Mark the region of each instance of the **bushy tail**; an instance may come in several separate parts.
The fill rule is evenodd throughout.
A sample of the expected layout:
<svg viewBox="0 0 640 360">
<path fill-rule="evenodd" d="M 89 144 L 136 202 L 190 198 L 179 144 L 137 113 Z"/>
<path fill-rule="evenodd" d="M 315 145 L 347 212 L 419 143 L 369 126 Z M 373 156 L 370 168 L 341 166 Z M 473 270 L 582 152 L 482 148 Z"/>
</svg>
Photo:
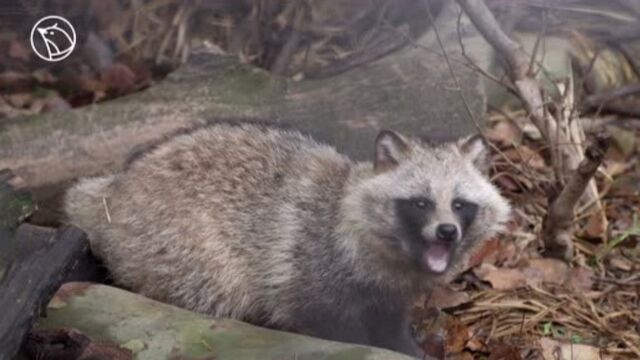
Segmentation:
<svg viewBox="0 0 640 360">
<path fill-rule="evenodd" d="M 90 240 L 93 250 L 96 251 L 96 243 L 105 229 L 109 224 L 109 218 L 108 205 L 108 200 L 112 193 L 112 185 L 117 175 L 111 175 L 103 177 L 87 178 L 81 180 L 67 191 L 64 201 L 64 209 L 66 221 L 80 228 L 86 232 Z"/>
</svg>

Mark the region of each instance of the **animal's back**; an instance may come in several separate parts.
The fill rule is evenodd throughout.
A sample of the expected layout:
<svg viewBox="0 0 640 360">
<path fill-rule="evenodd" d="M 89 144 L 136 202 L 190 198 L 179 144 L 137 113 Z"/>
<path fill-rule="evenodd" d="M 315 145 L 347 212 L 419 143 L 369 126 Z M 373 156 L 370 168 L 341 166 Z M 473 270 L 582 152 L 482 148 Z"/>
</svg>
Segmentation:
<svg viewBox="0 0 640 360">
<path fill-rule="evenodd" d="M 243 318 L 260 317 L 266 310 L 278 286 L 291 282 L 293 252 L 297 251 L 296 234 L 306 226 L 300 221 L 296 207 L 299 203 L 319 204 L 314 213 L 321 217 L 336 211 L 339 190 L 348 173 L 350 162 L 329 147 L 318 143 L 298 133 L 250 125 L 216 125 L 173 138 L 161 144 L 131 163 L 123 173 L 101 178 L 83 180 L 68 192 L 65 209 L 72 223 L 89 230 L 93 250 L 103 259 L 118 283 L 151 297 L 210 314 Z M 313 187 L 322 187 L 321 192 L 314 191 Z M 324 193 L 324 199 L 312 199 Z"/>
</svg>

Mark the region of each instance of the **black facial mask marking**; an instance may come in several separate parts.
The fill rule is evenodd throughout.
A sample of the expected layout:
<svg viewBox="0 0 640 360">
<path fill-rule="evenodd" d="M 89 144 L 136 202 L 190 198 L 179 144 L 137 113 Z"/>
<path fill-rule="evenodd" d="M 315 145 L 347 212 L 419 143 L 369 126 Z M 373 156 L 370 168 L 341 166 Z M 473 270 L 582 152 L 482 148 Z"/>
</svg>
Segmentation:
<svg viewBox="0 0 640 360">
<path fill-rule="evenodd" d="M 412 245 L 419 245 L 423 243 L 422 234 L 422 229 L 428 221 L 429 214 L 435 209 L 435 205 L 433 201 L 427 198 L 421 197 L 415 197 L 407 199 L 396 199 L 395 204 L 396 212 L 407 238 L 411 241 Z"/>
<path fill-rule="evenodd" d="M 463 235 L 467 229 L 475 219 L 478 212 L 479 206 L 475 203 L 462 199 L 455 199 L 452 203 L 451 207 L 453 212 L 458 216 L 462 229 Z"/>
</svg>

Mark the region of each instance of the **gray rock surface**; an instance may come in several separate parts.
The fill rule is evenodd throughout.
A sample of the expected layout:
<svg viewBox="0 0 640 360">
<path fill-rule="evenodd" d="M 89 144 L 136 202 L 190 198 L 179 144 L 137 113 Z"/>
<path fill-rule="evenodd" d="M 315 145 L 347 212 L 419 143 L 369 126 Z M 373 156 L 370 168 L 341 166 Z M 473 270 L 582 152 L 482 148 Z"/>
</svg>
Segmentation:
<svg viewBox="0 0 640 360">
<path fill-rule="evenodd" d="M 370 64 L 330 78 L 296 81 L 273 76 L 262 70 L 240 64 L 233 57 L 194 55 L 191 63 L 148 90 L 112 101 L 67 112 L 51 113 L 34 117 L 13 119 L 0 128 L 0 168 L 8 167 L 24 178 L 30 187 L 55 186 L 77 177 L 117 170 L 131 150 L 179 129 L 225 117 L 270 119 L 299 128 L 359 159 L 369 157 L 374 136 L 381 128 L 392 128 L 409 134 L 438 139 L 453 138 L 476 131 L 431 30 L 417 41 L 415 47 L 409 47 Z M 455 31 L 456 13 L 450 7 L 436 22 L 448 49 L 462 90 L 474 115 L 481 120 L 485 103 L 479 75 L 461 65 L 457 54 L 459 48 Z M 465 37 L 473 35 L 465 28 Z"/>
</svg>

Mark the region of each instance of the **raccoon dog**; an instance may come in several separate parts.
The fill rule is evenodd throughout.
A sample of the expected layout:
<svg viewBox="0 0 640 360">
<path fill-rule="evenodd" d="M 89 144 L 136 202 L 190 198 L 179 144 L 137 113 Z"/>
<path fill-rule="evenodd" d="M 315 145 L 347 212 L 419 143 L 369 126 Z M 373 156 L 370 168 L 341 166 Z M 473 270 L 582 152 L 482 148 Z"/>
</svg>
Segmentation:
<svg viewBox="0 0 640 360">
<path fill-rule="evenodd" d="M 82 180 L 67 193 L 65 209 L 70 221 L 88 232 L 94 252 L 104 260 L 116 283 L 150 297 L 203 313 L 233 318 L 332 340 L 372 345 L 415 355 L 421 354 L 410 333 L 408 311 L 416 296 L 456 263 L 476 241 L 493 236 L 506 222 L 510 207 L 485 176 L 485 147 L 479 136 L 435 146 L 391 131 L 382 131 L 375 140 L 372 162 L 356 163 L 327 146 L 296 132 L 249 124 L 217 124 L 174 137 L 136 158 L 119 174 Z"/>
</svg>

